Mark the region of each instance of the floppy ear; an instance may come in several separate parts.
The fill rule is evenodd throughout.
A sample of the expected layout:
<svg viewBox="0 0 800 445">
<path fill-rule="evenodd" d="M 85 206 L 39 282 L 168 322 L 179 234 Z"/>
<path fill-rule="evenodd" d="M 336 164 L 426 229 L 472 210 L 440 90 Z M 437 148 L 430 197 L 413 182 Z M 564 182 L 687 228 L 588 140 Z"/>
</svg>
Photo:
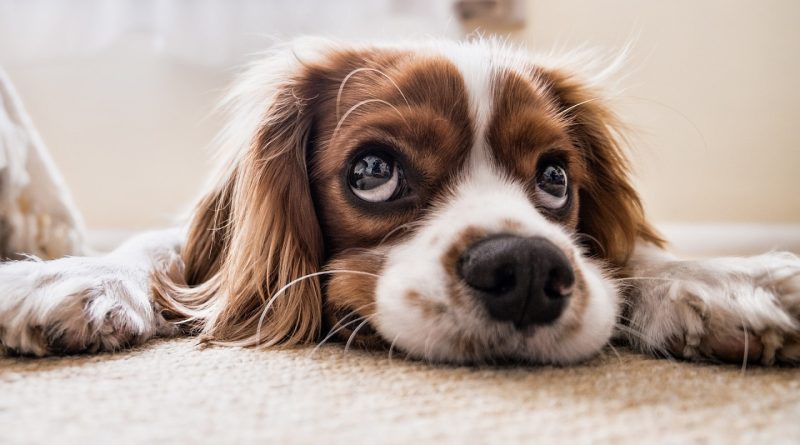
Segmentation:
<svg viewBox="0 0 800 445">
<path fill-rule="evenodd" d="M 553 92 L 560 102 L 559 106 L 569 120 L 573 138 L 583 152 L 588 174 L 587 180 L 579 192 L 580 206 L 578 228 L 579 232 L 588 235 L 587 246 L 592 254 L 602 257 L 619 267 L 624 266 L 632 253 L 636 242 L 642 240 L 663 247 L 664 242 L 657 232 L 646 219 L 640 198 L 631 183 L 629 172 L 629 162 L 617 139 L 619 135 L 617 118 L 604 104 L 601 97 L 591 91 L 584 82 L 562 72 L 549 72 L 548 77 L 552 79 Z"/>
<path fill-rule="evenodd" d="M 305 78 L 300 67 L 282 76 L 262 73 L 269 66 L 254 66 L 245 76 L 233 95 L 233 113 L 231 122 L 226 130 L 233 153 L 216 186 L 204 196 L 195 211 L 181 257 L 186 268 L 179 274 L 175 264 L 154 276 L 155 301 L 169 318 L 176 319 L 208 341 L 242 346 L 288 344 L 312 341 L 317 337 L 322 318 L 320 284 L 316 276 L 292 282 L 320 270 L 323 254 L 323 242 L 311 196 L 306 166 L 306 146 L 313 118 L 313 106 L 303 99 Z M 268 83 L 275 78 L 284 78 L 274 87 Z M 265 89 L 271 90 L 271 97 L 265 99 Z M 274 60 L 265 63 L 282 63 Z"/>
</svg>

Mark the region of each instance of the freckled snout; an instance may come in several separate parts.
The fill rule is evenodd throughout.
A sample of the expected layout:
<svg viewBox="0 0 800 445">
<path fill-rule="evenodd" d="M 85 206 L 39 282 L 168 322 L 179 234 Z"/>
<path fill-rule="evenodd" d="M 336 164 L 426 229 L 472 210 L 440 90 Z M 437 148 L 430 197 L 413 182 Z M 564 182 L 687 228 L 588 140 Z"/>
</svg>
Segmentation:
<svg viewBox="0 0 800 445">
<path fill-rule="evenodd" d="M 527 238 L 513 235 L 501 235 L 484 238 L 472 245 L 462 253 L 457 266 L 460 277 L 472 292 L 473 296 L 483 304 L 492 318 L 499 321 L 511 321 L 519 329 L 532 325 L 545 325 L 556 321 L 566 307 L 575 282 L 575 275 L 568 259 L 558 247 L 546 238 L 540 237 Z"/>
</svg>

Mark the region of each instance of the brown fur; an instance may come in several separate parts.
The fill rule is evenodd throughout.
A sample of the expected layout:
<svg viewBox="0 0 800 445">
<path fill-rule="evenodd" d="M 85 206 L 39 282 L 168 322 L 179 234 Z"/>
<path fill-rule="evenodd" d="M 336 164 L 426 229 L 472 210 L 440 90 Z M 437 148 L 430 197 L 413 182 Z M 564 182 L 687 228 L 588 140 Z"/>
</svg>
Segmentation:
<svg viewBox="0 0 800 445">
<path fill-rule="evenodd" d="M 385 341 L 370 327 L 369 322 L 375 314 L 375 302 L 374 298 L 378 275 L 383 267 L 384 257 L 384 249 L 350 249 L 338 255 L 336 259 L 327 265 L 326 270 L 333 273 L 325 285 L 325 313 L 329 332 L 338 330 L 337 337 L 349 340 L 352 334 L 356 345 L 361 346 L 377 346 Z M 360 327 L 362 320 L 367 320 L 367 324 Z M 350 273 L 354 271 L 359 273 Z"/>
<path fill-rule="evenodd" d="M 457 69 L 449 62 L 441 59 L 414 58 L 397 56 L 379 66 L 382 75 L 372 71 L 360 72 L 350 77 L 341 97 L 340 115 L 361 101 L 375 97 L 385 100 L 394 107 L 375 102 L 363 105 L 345 119 L 334 137 L 338 120 L 335 113 L 323 114 L 316 126 L 315 146 L 322 147 L 311 156 L 312 187 L 314 191 L 328 250 L 332 252 L 347 248 L 371 248 L 381 241 L 385 235 L 400 225 L 417 221 L 424 213 L 428 203 L 452 181 L 452 175 L 465 160 L 472 136 L 464 84 Z M 357 208 L 346 198 L 347 184 L 342 181 L 342 171 L 355 151 L 364 144 L 372 142 L 385 143 L 395 148 L 419 173 L 408 178 L 415 190 L 415 199 L 389 211 L 377 213 Z M 336 89 L 321 92 L 321 97 L 334 102 Z M 341 71 L 339 80 L 331 85 L 337 87 L 348 73 Z"/>
<path fill-rule="evenodd" d="M 487 135 L 487 139 L 497 160 L 507 172 L 527 186 L 531 201 L 536 202 L 535 192 L 537 172 L 541 158 L 548 155 L 565 160 L 570 186 L 572 203 L 566 214 L 552 214 L 544 210 L 544 214 L 558 219 L 561 224 L 574 230 L 577 224 L 579 203 L 575 192 L 580 190 L 586 175 L 586 164 L 580 150 L 573 141 L 569 132 L 569 122 L 559 117 L 560 110 L 552 97 L 544 91 L 537 78 L 526 78 L 512 71 L 507 71 L 500 76 L 495 87 L 495 103 Z"/>
<path fill-rule="evenodd" d="M 580 80 L 567 73 L 552 71 L 541 74 L 543 79 L 549 82 L 548 87 L 570 123 L 570 134 L 574 142 L 582 151 L 588 173 L 579 193 L 580 202 L 578 232 L 590 236 L 587 246 L 591 253 L 608 261 L 611 265 L 620 268 L 626 264 L 633 251 L 636 241 L 640 239 L 658 246 L 663 246 L 665 242 L 647 220 L 639 197 L 631 182 L 629 164 L 626 156 L 618 141 L 618 118 Z"/>
<path fill-rule="evenodd" d="M 314 112 L 306 109 L 296 95 L 308 91 L 313 79 L 292 79 L 278 91 L 274 103 L 266 113 L 267 124 L 255 135 L 247 152 L 232 167 L 230 176 L 202 200 L 195 214 L 182 256 L 185 265 L 185 283 L 177 283 L 165 274 L 155 275 L 156 303 L 180 320 L 187 322 L 188 327 L 216 343 L 243 345 L 268 344 L 289 344 L 312 341 L 318 336 L 322 314 L 319 278 L 312 277 L 287 288 L 282 295 L 275 294 L 291 281 L 319 270 L 322 265 L 323 248 L 321 235 L 310 193 L 306 170 L 306 142 Z"/>
<path fill-rule="evenodd" d="M 333 269 L 379 272 L 380 258 L 378 245 L 400 240 L 413 232 L 413 224 L 404 229 L 397 229 L 406 224 L 413 223 L 424 215 L 437 194 L 445 192 L 459 166 L 465 161 L 472 134 L 468 110 L 464 84 L 456 68 L 449 62 L 441 59 L 415 58 L 395 53 L 392 57 L 366 65 L 381 71 L 361 71 L 349 78 L 340 98 L 339 117 L 359 102 L 374 97 L 386 100 L 391 106 L 378 102 L 362 105 L 339 124 L 336 113 L 323 114 L 316 124 L 313 145 L 317 147 L 310 159 L 311 184 L 323 229 L 329 266 Z M 356 207 L 346 197 L 347 185 L 342 179 L 342 171 L 355 151 L 363 144 L 372 142 L 386 143 L 396 149 L 420 174 L 408 178 L 415 191 L 415 199 L 397 208 L 378 213 Z M 360 316 L 370 317 L 374 308 L 374 277 L 344 273 L 331 275 L 325 294 L 327 321 L 331 327 L 354 319 L 343 319 L 354 311 Z M 377 344 L 379 337 L 367 325 L 358 330 L 357 344 Z M 320 97 L 333 101 L 335 89 L 321 90 Z M 356 324 L 341 329 L 339 337 L 348 338 Z M 342 78 L 333 84 L 337 88 L 348 73 L 336 68 Z M 332 64 L 338 63 L 339 57 L 334 57 Z M 369 249 L 369 254 L 358 249 Z"/>
<path fill-rule="evenodd" d="M 305 276 L 324 270 L 351 270 L 379 274 L 383 263 L 379 247 L 390 234 L 395 242 L 415 230 L 413 225 L 440 201 L 445 200 L 474 139 L 464 82 L 458 70 L 447 60 L 394 50 L 364 51 L 332 51 L 324 61 L 305 65 L 278 86 L 264 111 L 263 123 L 244 152 L 228 165 L 226 176 L 199 202 L 180 260 L 153 276 L 156 303 L 165 313 L 196 334 L 215 343 L 242 345 L 275 345 L 316 341 L 326 320 L 331 327 L 350 314 L 370 318 L 374 313 L 375 276 L 338 272 L 325 279 Z M 626 262 L 638 237 L 657 244 L 662 242 L 645 219 L 638 196 L 629 181 L 627 163 L 612 131 L 613 115 L 586 90 L 582 83 L 566 74 L 532 69 L 529 77 L 501 72 L 495 92 L 497 99 L 487 136 L 499 164 L 514 176 L 530 183 L 532 201 L 537 163 L 543 154 L 555 153 L 566 158 L 574 191 L 572 212 L 559 217 L 562 224 L 597 241 L 589 246 L 592 253 L 619 267 Z M 416 173 L 407 177 L 416 192 L 412 199 L 381 211 L 366 210 L 347 198 L 348 188 L 342 173 L 356 149 L 369 142 L 391 145 Z M 367 346 L 383 341 L 366 325 L 356 342 Z M 465 246 L 456 246 L 442 259 L 449 268 Z M 348 336 L 356 324 L 342 331 Z"/>
<path fill-rule="evenodd" d="M 416 220 L 414 212 L 400 212 L 388 217 L 348 211 L 352 206 L 344 201 L 340 174 L 350 152 L 362 142 L 387 141 L 401 150 L 423 171 L 420 190 L 440 190 L 453 170 L 438 167 L 442 165 L 458 165 L 465 157 L 461 149 L 471 139 L 463 84 L 456 68 L 443 60 L 413 60 L 396 52 L 341 52 L 320 64 L 304 66 L 302 72 L 278 89 L 274 104 L 266 113 L 267 124 L 254 139 L 245 156 L 229 169 L 231 174 L 202 200 L 196 211 L 182 256 L 186 264 L 183 280 L 176 280 L 163 271 L 154 276 L 156 303 L 170 316 L 185 323 L 188 330 L 216 343 L 243 345 L 266 344 L 290 344 L 318 339 L 322 318 L 322 297 L 319 277 L 312 277 L 291 286 L 271 304 L 263 320 L 264 308 L 277 291 L 299 277 L 321 270 L 326 259 L 331 260 L 344 248 L 372 247 L 399 225 Z M 356 109 L 337 130 L 339 120 L 353 105 L 374 95 L 392 105 L 371 102 Z M 364 66 L 381 71 L 362 71 L 348 79 L 347 89 L 338 98 L 338 88 L 349 73 Z M 328 289 L 335 289 L 341 277 L 334 277 Z M 321 215 L 324 239 L 316 213 Z M 431 94 L 430 85 L 436 85 L 436 94 Z M 419 204 L 405 210 L 419 209 Z"/>
</svg>

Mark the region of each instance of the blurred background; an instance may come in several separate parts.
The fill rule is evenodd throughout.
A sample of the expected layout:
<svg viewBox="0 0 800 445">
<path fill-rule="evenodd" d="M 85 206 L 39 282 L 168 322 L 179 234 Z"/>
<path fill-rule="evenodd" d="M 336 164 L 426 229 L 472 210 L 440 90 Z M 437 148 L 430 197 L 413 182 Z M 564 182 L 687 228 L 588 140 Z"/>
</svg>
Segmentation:
<svg viewBox="0 0 800 445">
<path fill-rule="evenodd" d="M 0 63 L 14 82 L 94 234 L 167 226 L 195 198 L 210 169 L 210 141 L 222 123 L 211 111 L 247 55 L 294 36 L 312 34 L 357 39 L 386 39 L 427 36 L 460 39 L 476 31 L 503 35 L 535 52 L 586 46 L 616 52 L 631 43 L 631 55 L 625 74 L 625 91 L 612 103 L 629 125 L 635 172 L 648 212 L 682 246 L 718 239 L 716 250 L 753 241 L 757 249 L 779 247 L 800 250 L 800 130 L 800 87 L 800 2 L 789 0 L 678 0 L 666 2 L 627 0 L 292 0 L 0 0 Z"/>
</svg>

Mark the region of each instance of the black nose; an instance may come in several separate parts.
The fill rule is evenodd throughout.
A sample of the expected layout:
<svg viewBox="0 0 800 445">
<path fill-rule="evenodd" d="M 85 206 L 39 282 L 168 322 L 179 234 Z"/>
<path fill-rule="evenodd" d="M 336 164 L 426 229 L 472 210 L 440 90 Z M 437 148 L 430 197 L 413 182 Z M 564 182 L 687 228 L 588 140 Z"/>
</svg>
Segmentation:
<svg viewBox="0 0 800 445">
<path fill-rule="evenodd" d="M 533 324 L 542 325 L 550 323 L 559 317 L 566 306 L 575 281 L 573 270 L 564 253 L 550 241 L 541 237 L 526 238 L 510 235 L 500 235 L 482 239 L 463 252 L 458 263 L 458 272 L 463 280 L 471 289 L 475 297 L 483 303 L 491 316 L 496 320 L 513 322 L 518 329 Z"/>
</svg>

